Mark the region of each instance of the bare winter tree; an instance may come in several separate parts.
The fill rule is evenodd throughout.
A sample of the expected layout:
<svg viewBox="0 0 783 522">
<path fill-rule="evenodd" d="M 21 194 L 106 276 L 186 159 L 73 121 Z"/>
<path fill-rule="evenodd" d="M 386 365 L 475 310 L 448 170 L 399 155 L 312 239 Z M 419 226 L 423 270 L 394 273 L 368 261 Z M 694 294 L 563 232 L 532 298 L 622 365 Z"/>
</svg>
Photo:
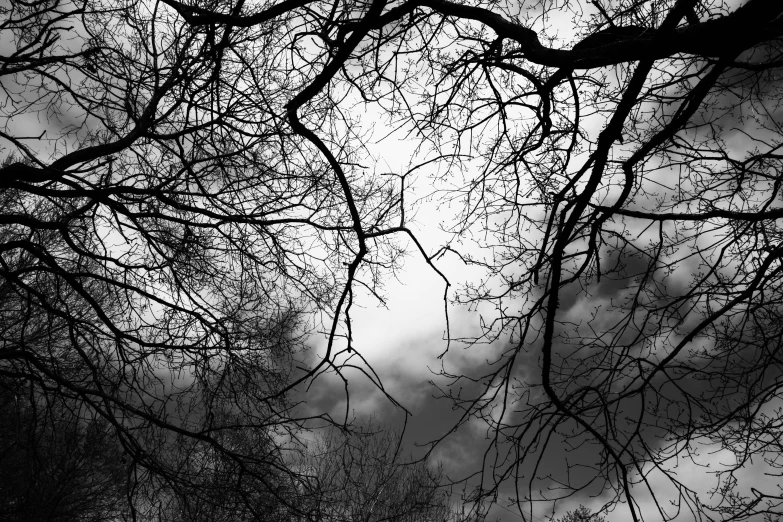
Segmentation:
<svg viewBox="0 0 783 522">
<path fill-rule="evenodd" d="M 322 164 L 286 141 L 275 107 L 291 84 L 271 70 L 255 78 L 259 90 L 250 87 L 242 73 L 277 59 L 263 54 L 230 65 L 229 49 L 264 43 L 264 31 L 213 32 L 189 26 L 159 4 L 10 2 L 1 6 L 3 100 L 0 112 L 0 135 L 6 159 L 0 171 L 0 376 L 30 385 L 21 398 L 32 406 L 45 406 L 58 397 L 73 405 L 76 426 L 93 417 L 107 423 L 127 458 L 128 500 L 135 518 L 187 518 L 199 498 L 217 521 L 220 508 L 245 521 L 276 510 L 300 511 L 289 495 L 296 487 L 296 474 L 281 466 L 281 449 L 300 422 L 285 392 L 299 378 L 293 365 L 300 357 L 308 314 L 329 309 L 342 257 L 329 252 L 334 237 L 345 229 L 332 185 L 321 180 Z M 334 226 L 319 226 L 318 215 L 333 217 Z M 178 499 L 187 499 L 186 505 L 168 509 Z"/>
<path fill-rule="evenodd" d="M 346 435 L 334 429 L 320 434 L 297 461 L 296 466 L 310 478 L 302 484 L 309 490 L 306 497 L 314 501 L 317 520 L 334 521 L 373 522 L 377 521 L 428 522 L 458 520 L 457 514 L 451 509 L 449 492 L 441 487 L 443 481 L 442 468 L 431 468 L 425 461 L 415 461 L 401 452 L 400 434 L 393 430 L 375 431 L 379 428 L 371 422 Z"/>
<path fill-rule="evenodd" d="M 567 512 L 562 518 L 556 519 L 556 522 L 605 522 L 605 518 L 591 513 L 589 509 L 583 506 L 581 506 L 575 510 Z"/>
<path fill-rule="evenodd" d="M 351 289 L 362 281 L 362 266 L 371 267 L 378 236 L 407 235 L 402 184 L 397 190 L 400 211 L 393 221 L 378 222 L 366 188 L 368 178 L 351 155 L 363 142 L 347 130 L 356 125 L 349 104 L 375 107 L 421 144 L 412 170 L 426 166 L 443 185 L 442 200 L 462 203 L 464 210 L 449 228 L 456 240 L 435 254 L 456 250 L 457 240 L 479 237 L 477 252 L 459 252 L 466 261 L 486 268 L 490 277 L 456 295 L 460 302 L 495 304 L 497 312 L 476 342 L 509 340 L 508 348 L 487 368 L 474 367 L 455 375 L 456 384 L 444 392 L 465 409 L 464 423 L 476 418 L 492 427 L 478 496 L 496 500 L 509 484 L 521 514 L 531 502 L 552 500 L 580 491 L 609 494 L 607 505 L 624 503 L 633 521 L 644 517 L 638 503 L 648 498 L 665 520 L 682 509 L 740 519 L 759 513 L 777 513 L 780 490 L 736 489 L 733 473 L 757 454 L 777 466 L 778 316 L 779 247 L 777 237 L 780 134 L 776 116 L 783 6 L 757 0 L 735 5 L 706 1 L 475 3 L 432 1 L 202 5 L 166 0 L 191 27 L 278 29 L 292 38 L 278 40 L 280 50 L 293 56 L 303 85 L 286 99 L 287 125 L 325 159 L 349 210 L 354 256 L 345 271 L 348 282 L 332 317 L 348 321 Z M 724 446 L 738 455 L 717 479 L 718 498 L 709 503 L 670 472 L 675 459 L 692 457 L 699 443 Z M 571 461 L 556 458 L 564 443 L 575 447 Z M 677 499 L 675 511 L 667 511 L 659 496 Z M 537 494 L 542 484 L 557 485 L 548 496 Z M 465 378 L 479 386 L 459 388 Z M 564 12 L 570 22 L 553 23 Z"/>
<path fill-rule="evenodd" d="M 729 520 L 780 515 L 780 292 L 783 252 L 780 228 L 782 3 L 773 1 L 669 0 L 466 2 L 448 0 L 132 2 L 58 3 L 4 3 L 2 74 L 5 88 L 0 138 L 16 159 L 0 171 L 3 196 L 15 202 L 3 208 L 2 278 L 14 305 L 0 372 L 75 396 L 112 423 L 137 467 L 187 487 L 187 481 L 164 456 L 166 443 L 181 436 L 212 449 L 238 467 L 233 477 L 255 476 L 267 494 L 294 508 L 282 491 L 297 491 L 297 473 L 287 470 L 290 488 L 265 486 L 259 469 L 276 461 L 233 448 L 223 434 L 244 428 L 275 433 L 274 442 L 303 422 L 285 396 L 352 355 L 350 312 L 357 290 L 381 296 L 382 275 L 396 268 L 407 241 L 436 269 L 439 255 L 455 255 L 487 271 L 486 277 L 452 294 L 456 301 L 495 309 L 481 334 L 464 342 L 504 344 L 489 365 L 443 369 L 455 382 L 442 391 L 465 411 L 461 423 L 484 422 L 490 432 L 475 499 L 510 501 L 524 518 L 536 507 L 579 492 L 605 496 L 607 510 L 621 506 L 635 522 L 651 512 L 667 520 L 682 511 Z M 445 208 L 463 209 L 447 227 L 454 240 L 427 251 L 408 228 L 415 206 L 409 190 L 418 173 L 429 173 Z M 363 116 L 384 115 L 392 132 L 405 133 L 413 156 L 408 170 L 387 176 L 370 167 L 380 153 Z M 714 497 L 703 496 L 672 472 L 674 463 L 696 458 L 700 444 L 733 452 L 735 459 L 717 471 Z M 62 323 L 68 343 L 28 343 L 33 309 Z M 323 356 L 310 366 L 294 363 L 306 327 L 323 327 L 328 339 Z M 748 462 L 763 460 L 775 479 L 747 489 L 735 477 Z"/>
<path fill-rule="evenodd" d="M 0 466 L 4 470 L 0 478 L 0 519 L 11 522 L 66 521 L 86 521 L 95 522 L 121 519 L 127 512 L 127 482 L 121 456 L 121 448 L 113 436 L 111 427 L 102 419 L 86 419 L 84 415 L 75 414 L 74 410 L 85 409 L 83 405 L 70 403 L 62 397 L 45 397 L 50 402 L 26 400 L 32 389 L 24 383 L 2 380 L 0 384 Z"/>
</svg>

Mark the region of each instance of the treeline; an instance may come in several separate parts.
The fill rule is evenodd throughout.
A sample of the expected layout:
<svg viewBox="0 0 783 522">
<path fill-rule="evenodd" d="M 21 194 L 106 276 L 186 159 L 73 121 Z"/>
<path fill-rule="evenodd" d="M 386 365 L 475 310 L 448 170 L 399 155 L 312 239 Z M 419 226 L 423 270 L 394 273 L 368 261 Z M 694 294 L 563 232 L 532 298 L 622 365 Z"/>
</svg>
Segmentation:
<svg viewBox="0 0 783 522">
<path fill-rule="evenodd" d="M 78 521 L 83 522 L 116 521 L 202 522 L 277 521 L 382 521 L 439 522 L 469 518 L 452 508 L 448 490 L 441 486 L 444 478 L 441 469 L 403 457 L 395 433 L 369 423 L 357 426 L 357 432 L 347 435 L 337 430 L 318 431 L 308 443 L 291 449 L 289 455 L 270 456 L 281 449 L 244 430 L 231 434 L 235 444 L 252 444 L 266 466 L 250 475 L 223 453 L 214 451 L 205 443 L 188 443 L 180 438 L 160 442 L 179 471 L 177 478 L 157 475 L 132 462 L 110 423 L 76 402 L 60 397 L 30 397 L 31 389 L 21 381 L 0 380 L 0 491 L 0 520 L 8 522 Z M 295 470 L 299 481 L 292 481 L 271 462 Z"/>
</svg>

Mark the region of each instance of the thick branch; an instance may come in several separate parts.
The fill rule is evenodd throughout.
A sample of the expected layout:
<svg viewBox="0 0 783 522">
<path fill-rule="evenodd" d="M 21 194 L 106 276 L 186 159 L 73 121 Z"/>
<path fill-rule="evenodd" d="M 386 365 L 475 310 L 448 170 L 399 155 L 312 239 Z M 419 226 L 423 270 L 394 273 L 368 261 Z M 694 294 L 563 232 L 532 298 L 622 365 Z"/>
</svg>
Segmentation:
<svg viewBox="0 0 783 522">
<path fill-rule="evenodd" d="M 174 8 L 190 25 L 200 25 L 215 24 L 236 27 L 249 27 L 261 24 L 293 10 L 310 4 L 313 0 L 285 0 L 263 11 L 247 16 L 219 13 L 195 6 L 186 5 L 176 0 L 164 0 L 162 2 Z"/>
</svg>

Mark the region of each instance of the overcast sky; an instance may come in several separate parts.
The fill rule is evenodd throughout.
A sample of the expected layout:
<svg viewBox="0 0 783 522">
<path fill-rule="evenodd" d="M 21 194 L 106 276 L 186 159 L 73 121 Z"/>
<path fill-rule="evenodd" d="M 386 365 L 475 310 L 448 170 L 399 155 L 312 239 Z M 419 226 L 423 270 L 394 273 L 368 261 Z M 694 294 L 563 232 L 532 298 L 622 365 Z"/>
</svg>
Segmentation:
<svg viewBox="0 0 783 522">
<path fill-rule="evenodd" d="M 408 244 L 410 254 L 397 278 L 386 279 L 385 308 L 359 288 L 351 315 L 353 319 L 353 345 L 377 372 L 387 392 L 410 412 L 405 438 L 408 449 L 421 456 L 420 445 L 444 436 L 461 416 L 449 400 L 436 398 L 438 391 L 430 381 L 443 385 L 447 382 L 439 373 L 441 369 L 457 374 L 463 369 L 479 368 L 507 346 L 508 339 L 503 337 L 491 345 L 470 346 L 453 341 L 447 356 L 439 358 L 446 349 L 443 295 L 445 283 Z M 486 447 L 487 427 L 472 422 L 438 444 L 431 458 L 442 463 L 449 478 L 462 478 L 479 470 Z M 348 379 L 349 413 L 365 418 L 374 415 L 389 426 L 399 430 L 404 414 L 359 372 L 349 370 L 343 375 Z M 694 462 L 683 459 L 670 463 L 678 479 L 695 491 L 701 499 L 708 499 L 716 483 L 713 473 L 734 460 L 734 454 L 706 444 L 694 456 Z M 450 237 L 439 231 L 438 226 L 455 208 L 437 208 L 437 198 L 420 200 L 416 221 L 411 225 L 429 253 L 434 251 Z M 334 377 L 324 376 L 305 398 L 314 410 L 327 409 L 342 416 L 346 409 L 344 384 Z M 486 318 L 493 316 L 491 310 L 473 311 L 448 303 L 452 339 L 479 335 L 481 314 Z M 582 504 L 596 511 L 609 499 L 605 496 L 591 497 L 584 492 L 553 505 L 540 504 L 533 514 L 533 520 L 544 520 L 550 515 L 560 516 Z M 373 167 L 379 171 L 404 172 L 408 166 L 406 142 L 392 138 L 377 149 L 378 163 Z M 466 267 L 454 254 L 447 254 L 435 262 L 452 284 L 450 299 L 456 286 L 466 281 L 475 281 L 482 276 L 481 270 Z M 763 473 L 770 471 L 762 462 L 753 462 L 740 475 L 740 490 L 745 492 L 767 480 Z M 596 302 L 586 303 L 583 295 L 579 300 L 565 301 L 561 310 L 574 324 L 588 318 Z M 678 494 L 658 472 L 648 474 L 649 483 L 661 500 L 676 500 Z M 626 285 L 621 281 L 609 282 L 594 290 L 594 299 L 610 300 L 622 296 Z M 647 521 L 661 520 L 655 507 L 640 486 L 634 492 Z M 506 522 L 522 519 L 514 509 L 507 509 L 505 499 L 490 514 Z M 422 199 L 432 191 L 432 185 L 424 171 L 410 189 Z M 692 269 L 686 262 L 668 283 L 686 285 Z M 630 520 L 628 511 L 622 505 L 607 517 L 610 522 Z M 731 150 L 737 154 L 746 144 L 739 132 L 729 137 Z M 564 447 L 560 450 L 549 450 L 548 459 L 580 458 L 573 453 L 567 454 Z M 314 352 L 323 354 L 324 339 L 313 338 Z M 674 519 L 678 521 L 693 520 L 693 514 L 684 510 Z M 558 33 L 568 41 L 568 23 Z M 676 509 L 665 505 L 668 516 L 676 516 Z M 511 483 L 505 485 L 501 493 L 511 494 Z M 593 121 L 594 132 L 602 127 L 602 121 Z M 369 112 L 363 121 L 371 125 L 373 116 Z M 563 464 L 552 460 L 552 467 Z M 469 243 L 460 245 L 470 251 Z"/>
<path fill-rule="evenodd" d="M 410 412 L 405 433 L 406 448 L 420 457 L 427 443 L 442 437 L 459 421 L 461 411 L 455 411 L 450 400 L 437 397 L 436 385 L 447 386 L 450 382 L 440 372 L 459 374 L 484 365 L 509 345 L 505 336 L 491 344 L 470 346 L 453 340 L 446 355 L 446 318 L 443 299 L 445 287 L 443 279 L 425 263 L 410 241 L 400 238 L 410 252 L 397 278 L 387 277 L 384 291 L 385 307 L 358 286 L 351 315 L 353 320 L 353 346 L 377 374 L 386 392 Z M 358 370 L 346 369 L 344 375 L 348 382 L 347 395 L 342 381 L 334 375 L 323 375 L 301 398 L 312 411 L 366 418 L 374 416 L 391 428 L 400 429 L 404 423 L 404 412 L 392 404 L 382 391 Z M 432 454 L 432 461 L 442 463 L 448 476 L 456 480 L 480 470 L 486 446 L 487 426 L 472 421 L 442 441 Z M 451 237 L 439 230 L 440 223 L 449 220 L 457 208 L 437 207 L 437 197 L 430 198 L 433 186 L 424 168 L 409 188 L 409 195 L 420 199 L 415 220 L 409 224 L 428 253 L 434 252 Z M 683 460 L 672 463 L 679 478 L 706 499 L 715 481 L 711 474 L 723 463 L 731 463 L 734 455 L 706 445 L 694 462 Z M 392 136 L 372 149 L 376 162 L 369 167 L 379 172 L 403 173 L 410 166 L 411 146 L 402 137 Z M 477 336 L 481 331 L 481 318 L 492 319 L 491 309 L 473 310 L 448 302 L 450 336 L 455 339 Z M 434 261 L 453 285 L 448 294 L 450 300 L 454 290 L 465 281 L 475 281 L 482 277 L 481 270 L 468 267 L 454 254 L 448 253 Z M 557 504 L 555 515 L 559 516 L 583 503 L 595 511 L 603 505 L 605 497 L 592 498 L 582 493 Z M 574 324 L 589 317 L 595 303 L 585 303 L 583 297 L 564 303 L 562 310 Z M 746 491 L 768 479 L 762 474 L 770 469 L 755 461 L 740 477 L 741 489 Z M 550 34 L 558 34 L 563 41 L 570 41 L 572 28 L 565 13 L 554 14 Z M 594 298 L 608 300 L 621 296 L 626 287 L 620 282 L 605 282 L 602 287 L 594 289 Z M 520 516 L 507 506 L 504 497 L 490 515 L 505 521 L 520 520 Z M 29 120 L 15 122 L 35 135 L 56 122 L 39 122 L 31 115 Z M 676 494 L 660 476 L 653 473 L 648 477 L 653 488 L 674 499 Z M 311 341 L 311 357 L 319 357 L 325 352 L 324 335 L 314 335 Z M 656 521 L 652 505 L 642 492 L 636 492 L 647 521 Z M 381 136 L 385 123 L 368 111 L 361 122 L 367 127 L 378 125 Z M 564 445 L 561 450 L 549 450 L 550 466 L 563 465 L 558 459 L 567 457 Z M 534 519 L 544 520 L 554 507 L 541 504 L 533 514 Z M 619 509 L 607 517 L 610 522 L 629 520 L 627 511 Z M 736 133 L 730 146 L 736 151 L 743 146 L 741 133 Z M 532 373 L 538 371 L 536 353 L 530 359 Z M 693 520 L 692 513 L 683 512 L 676 520 Z M 688 265 L 681 267 L 681 277 L 690 277 Z M 592 132 L 600 130 L 603 121 L 594 121 Z M 368 370 L 356 356 L 350 362 Z M 510 495 L 511 484 L 507 484 L 501 492 Z M 466 243 L 460 246 L 470 252 L 473 247 Z M 580 459 L 573 452 L 570 458 Z"/>
</svg>

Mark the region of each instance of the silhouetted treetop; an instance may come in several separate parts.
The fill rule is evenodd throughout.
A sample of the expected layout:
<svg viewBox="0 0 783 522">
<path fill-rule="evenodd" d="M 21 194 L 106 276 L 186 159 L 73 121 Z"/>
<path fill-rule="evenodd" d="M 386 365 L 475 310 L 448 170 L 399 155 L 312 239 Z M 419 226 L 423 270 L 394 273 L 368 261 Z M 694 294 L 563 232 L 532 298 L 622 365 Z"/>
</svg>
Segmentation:
<svg viewBox="0 0 783 522">
<path fill-rule="evenodd" d="M 385 303 L 385 283 L 401 272 L 405 255 L 419 255 L 443 282 L 445 307 L 464 304 L 483 315 L 473 332 L 454 334 L 445 316 L 445 346 L 437 392 L 463 413 L 458 425 L 487 433 L 482 467 L 460 479 L 474 487 L 474 505 L 503 501 L 527 519 L 576 494 L 600 496 L 606 512 L 624 508 L 632 521 L 646 517 L 642 504 L 667 520 L 680 511 L 731 520 L 780 515 L 781 335 L 783 261 L 780 68 L 783 64 L 783 3 L 768 0 L 464 1 L 441 0 L 125 1 L 11 0 L 0 7 L 0 148 L 0 377 L 23 383 L 30 408 L 57 398 L 79 406 L 78 423 L 101 418 L 127 456 L 133 509 L 149 517 L 274 517 L 312 519 L 302 473 L 284 455 L 302 450 L 302 430 L 330 424 L 350 429 L 352 380 L 357 373 L 388 393 L 353 338 L 352 310 L 372 299 Z M 672 472 L 676 462 L 698 463 L 701 444 L 732 457 L 712 476 L 712 498 L 699 480 L 685 484 Z M 342 411 L 313 411 L 308 395 L 322 379 L 343 383 Z M 452 286 L 442 261 L 446 255 L 474 267 L 476 279 Z M 775 480 L 747 487 L 734 476 L 750 462 L 761 462 Z M 487 351 L 468 364 L 449 350 L 458 342 Z M 442 227 L 442 244 L 425 243 L 422 226 Z"/>
</svg>

